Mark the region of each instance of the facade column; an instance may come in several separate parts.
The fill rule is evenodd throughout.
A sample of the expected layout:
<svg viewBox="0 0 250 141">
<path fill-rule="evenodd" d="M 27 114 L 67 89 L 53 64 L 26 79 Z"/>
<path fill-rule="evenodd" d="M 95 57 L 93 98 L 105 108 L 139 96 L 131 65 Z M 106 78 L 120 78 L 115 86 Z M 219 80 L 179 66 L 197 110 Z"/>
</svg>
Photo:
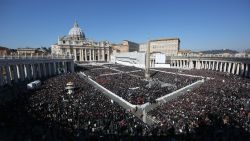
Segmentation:
<svg viewBox="0 0 250 141">
<path fill-rule="evenodd" d="M 3 73 L 2 66 L 0 66 L 0 86 L 3 86 L 4 85 L 3 80 Z"/>
<path fill-rule="evenodd" d="M 219 69 L 219 64 L 217 60 L 216 62 L 216 66 L 214 63 L 215 67 L 215 70 L 218 71 Z"/>
<path fill-rule="evenodd" d="M 67 73 L 68 72 L 67 63 L 68 62 L 63 62 L 64 66 L 65 73 Z"/>
<path fill-rule="evenodd" d="M 21 81 L 24 81 L 25 79 L 25 75 L 24 66 L 25 65 L 21 64 L 19 66 L 19 72 Z"/>
<path fill-rule="evenodd" d="M 17 66 L 15 65 L 13 65 L 13 71 L 14 75 L 13 73 L 14 80 L 17 84 L 18 81 L 18 77 L 17 70 Z"/>
<path fill-rule="evenodd" d="M 20 70 L 19 65 L 17 65 L 17 75 L 19 80 L 20 78 L 20 73 L 19 68 Z"/>
<path fill-rule="evenodd" d="M 26 80 L 28 77 L 28 73 L 27 66 L 28 65 L 24 64 L 24 70 L 25 76 L 24 74 Z"/>
<path fill-rule="evenodd" d="M 201 62 L 200 61 L 201 60 L 197 61 L 197 69 L 201 69 Z"/>
<path fill-rule="evenodd" d="M 249 66 L 248 65 L 250 64 L 246 64 L 245 73 L 245 77 L 248 77 L 249 70 Z"/>
<path fill-rule="evenodd" d="M 102 52 L 102 61 L 105 61 L 105 49 L 103 47 Z"/>
<path fill-rule="evenodd" d="M 81 61 L 82 60 L 82 56 L 81 49 L 77 49 L 79 50 L 79 60 L 77 61 Z"/>
<path fill-rule="evenodd" d="M 208 69 L 211 70 L 212 69 L 211 66 L 211 61 L 209 61 L 209 65 Z"/>
<path fill-rule="evenodd" d="M 199 69 L 199 61 L 196 61 L 196 67 L 195 65 L 196 69 Z"/>
<path fill-rule="evenodd" d="M 98 47 L 98 61 L 100 61 L 100 49 Z"/>
<path fill-rule="evenodd" d="M 230 73 L 231 71 L 231 67 L 232 63 L 230 62 L 228 62 L 228 68 L 227 72 Z"/>
<path fill-rule="evenodd" d="M 8 84 L 11 84 L 10 72 L 9 65 L 7 65 L 5 66 L 6 76 L 6 80 Z"/>
<path fill-rule="evenodd" d="M 48 73 L 49 71 L 49 76 L 53 76 L 52 75 L 51 63 L 49 61 L 48 66 L 48 71 L 49 69 Z"/>
<path fill-rule="evenodd" d="M 240 71 L 241 74 L 239 75 L 244 76 L 244 72 L 245 68 L 244 63 L 241 63 L 241 73 Z"/>
<path fill-rule="evenodd" d="M 227 66 L 227 62 L 224 62 L 224 71 L 222 72 L 226 72 Z"/>
<path fill-rule="evenodd" d="M 214 70 L 215 65 L 215 61 L 213 61 L 212 64 L 212 70 Z"/>
<path fill-rule="evenodd" d="M 236 68 L 236 63 L 233 63 L 233 67 L 231 73 L 234 74 L 235 74 Z"/>
<path fill-rule="evenodd" d="M 37 68 L 36 64 L 32 64 L 33 76 L 34 79 L 37 79 Z"/>
<path fill-rule="evenodd" d="M 80 50 L 82 51 L 82 61 L 84 61 L 85 54 L 84 53 L 84 49 Z"/>
<path fill-rule="evenodd" d="M 42 73 L 40 72 L 42 72 L 41 68 L 41 64 L 39 62 L 37 65 L 38 77 L 38 78 L 42 78 Z"/>
<path fill-rule="evenodd" d="M 223 62 L 220 62 L 220 72 L 222 72 L 222 70 L 223 64 L 222 66 Z"/>
<path fill-rule="evenodd" d="M 236 72 L 237 75 L 239 75 L 240 69 L 240 65 L 241 64 L 237 63 Z"/>
<path fill-rule="evenodd" d="M 89 49 L 89 61 L 92 61 L 92 51 L 93 50 Z"/>
<path fill-rule="evenodd" d="M 77 58 L 76 49 L 73 49 L 74 53 L 74 61 L 77 61 Z"/>
<path fill-rule="evenodd" d="M 74 71 L 74 62 L 72 60 L 70 63 L 71 73 L 75 72 Z"/>
<path fill-rule="evenodd" d="M 31 69 L 29 64 L 24 65 L 26 66 L 27 77 L 29 81 L 30 79 L 31 81 Z"/>
<path fill-rule="evenodd" d="M 42 68 L 43 72 L 43 77 L 47 77 L 46 67 L 45 63 L 42 63 L 42 66 L 43 70 Z"/>
<path fill-rule="evenodd" d="M 58 62 L 53 62 L 54 74 L 55 75 L 59 74 L 58 73 L 57 65 L 55 64 Z"/>
<path fill-rule="evenodd" d="M 110 57 L 109 54 L 109 48 L 108 46 L 107 53 L 107 61 L 108 63 L 110 58 L 108 57 Z"/>
<path fill-rule="evenodd" d="M 83 61 L 83 56 L 82 49 L 79 49 L 80 53 L 80 60 L 78 61 Z"/>
<path fill-rule="evenodd" d="M 194 65 L 192 60 L 190 60 L 189 64 L 189 68 L 192 68 L 190 69 L 194 68 Z"/>
<path fill-rule="evenodd" d="M 92 50 L 93 61 L 95 61 L 95 49 Z"/>
<path fill-rule="evenodd" d="M 87 61 L 87 49 L 84 50 L 85 55 L 84 58 L 85 56 L 85 61 Z"/>
<path fill-rule="evenodd" d="M 52 76 L 56 74 L 55 73 L 54 62 L 51 62 L 51 66 Z"/>
</svg>

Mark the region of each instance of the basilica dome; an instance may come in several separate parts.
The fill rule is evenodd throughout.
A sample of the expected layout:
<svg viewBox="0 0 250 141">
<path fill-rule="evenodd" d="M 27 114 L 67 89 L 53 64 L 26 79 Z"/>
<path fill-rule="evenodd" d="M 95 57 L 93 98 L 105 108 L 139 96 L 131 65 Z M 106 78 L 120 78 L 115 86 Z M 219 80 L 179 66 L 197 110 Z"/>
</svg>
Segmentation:
<svg viewBox="0 0 250 141">
<path fill-rule="evenodd" d="M 75 22 L 73 27 L 70 29 L 69 34 L 70 37 L 76 37 L 85 38 L 85 36 L 80 27 L 79 27 L 77 22 Z"/>
</svg>

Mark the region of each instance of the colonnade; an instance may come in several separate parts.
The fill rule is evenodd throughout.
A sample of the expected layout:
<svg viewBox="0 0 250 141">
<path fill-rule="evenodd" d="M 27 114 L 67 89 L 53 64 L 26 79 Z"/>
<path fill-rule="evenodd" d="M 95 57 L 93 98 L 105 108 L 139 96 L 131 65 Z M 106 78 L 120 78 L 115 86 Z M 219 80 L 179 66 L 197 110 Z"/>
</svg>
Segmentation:
<svg viewBox="0 0 250 141">
<path fill-rule="evenodd" d="M 11 84 L 14 82 L 16 83 L 27 80 L 33 80 L 37 79 L 44 78 L 62 73 L 70 72 L 74 72 L 74 64 L 73 59 L 54 59 L 56 60 L 49 59 L 41 60 L 29 59 L 25 60 L 17 59 L 7 59 L 3 60 L 0 60 L 0 86 L 2 86 L 6 84 Z"/>
<path fill-rule="evenodd" d="M 230 73 L 231 74 L 240 75 L 244 77 L 250 77 L 250 61 L 246 62 L 247 61 L 235 61 L 217 60 L 210 60 L 192 59 L 172 59 L 171 62 L 171 67 L 185 68 L 196 69 L 205 69 L 217 71 Z"/>
<path fill-rule="evenodd" d="M 110 52 L 109 48 L 103 48 L 97 47 L 99 48 L 74 48 L 73 51 L 74 57 L 75 55 L 74 61 L 109 61 L 110 59 Z"/>
</svg>

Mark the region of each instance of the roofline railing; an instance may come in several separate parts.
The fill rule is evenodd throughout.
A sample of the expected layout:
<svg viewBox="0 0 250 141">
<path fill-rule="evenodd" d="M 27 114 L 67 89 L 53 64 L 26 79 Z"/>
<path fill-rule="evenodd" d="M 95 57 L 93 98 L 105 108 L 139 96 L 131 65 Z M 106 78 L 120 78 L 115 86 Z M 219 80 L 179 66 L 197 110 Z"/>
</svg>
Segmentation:
<svg viewBox="0 0 250 141">
<path fill-rule="evenodd" d="M 74 59 L 74 56 L 70 55 L 60 55 L 56 54 L 55 56 L 55 54 L 43 55 L 44 54 L 40 55 L 34 55 L 30 54 L 32 55 L 4 55 L 0 56 L 0 59 Z"/>
<path fill-rule="evenodd" d="M 173 55 L 169 57 L 173 57 L 186 58 L 192 58 L 190 57 L 195 58 L 241 58 L 250 59 L 250 54 L 242 55 L 233 55 L 235 54 L 227 55 L 220 55 L 216 54 L 212 55 L 213 54 L 201 55 L 194 55 L 190 54 L 188 55 Z"/>
</svg>

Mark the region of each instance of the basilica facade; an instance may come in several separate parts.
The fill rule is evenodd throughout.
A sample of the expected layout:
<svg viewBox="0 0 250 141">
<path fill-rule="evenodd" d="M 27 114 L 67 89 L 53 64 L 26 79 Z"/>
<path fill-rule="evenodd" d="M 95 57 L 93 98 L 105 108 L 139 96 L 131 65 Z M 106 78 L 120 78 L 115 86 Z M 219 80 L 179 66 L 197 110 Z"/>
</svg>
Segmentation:
<svg viewBox="0 0 250 141">
<path fill-rule="evenodd" d="M 111 50 L 110 43 L 107 41 L 102 41 L 98 42 L 85 38 L 85 34 L 82 31 L 77 22 L 75 22 L 73 27 L 70 30 L 68 35 L 67 36 L 59 37 L 57 43 L 51 46 L 51 50 L 52 54 L 59 55 L 70 55 L 74 56 L 74 60 L 79 62 L 83 62 L 102 61 L 108 61 L 110 60 L 110 56 Z"/>
</svg>

